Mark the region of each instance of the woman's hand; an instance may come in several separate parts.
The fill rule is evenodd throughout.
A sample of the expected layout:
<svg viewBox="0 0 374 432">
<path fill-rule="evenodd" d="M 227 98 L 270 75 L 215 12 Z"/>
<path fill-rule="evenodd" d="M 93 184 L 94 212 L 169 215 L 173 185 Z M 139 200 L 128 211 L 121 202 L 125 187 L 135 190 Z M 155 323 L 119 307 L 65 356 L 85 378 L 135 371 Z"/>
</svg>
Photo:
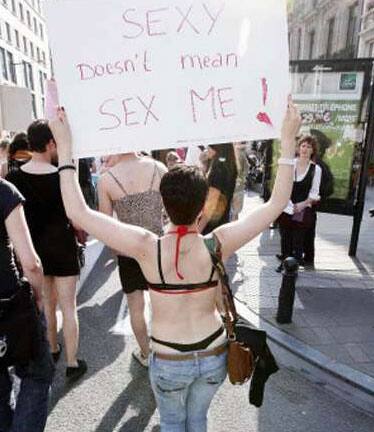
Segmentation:
<svg viewBox="0 0 374 432">
<path fill-rule="evenodd" d="M 294 213 L 299 213 L 304 210 L 307 206 L 308 205 L 306 201 L 305 201 L 298 203 L 294 204 L 294 205 L 293 209 Z"/>
<path fill-rule="evenodd" d="M 300 114 L 297 107 L 294 104 L 290 95 L 288 98 L 288 106 L 285 118 L 283 122 L 281 134 L 281 156 L 288 158 L 295 158 L 296 138 L 302 122 Z"/>
<path fill-rule="evenodd" d="M 72 136 L 70 126 L 65 112 L 63 108 L 58 108 L 56 118 L 49 122 L 49 126 L 52 132 L 54 139 L 56 143 L 59 160 L 60 165 L 66 162 L 71 163 L 72 159 Z"/>
</svg>

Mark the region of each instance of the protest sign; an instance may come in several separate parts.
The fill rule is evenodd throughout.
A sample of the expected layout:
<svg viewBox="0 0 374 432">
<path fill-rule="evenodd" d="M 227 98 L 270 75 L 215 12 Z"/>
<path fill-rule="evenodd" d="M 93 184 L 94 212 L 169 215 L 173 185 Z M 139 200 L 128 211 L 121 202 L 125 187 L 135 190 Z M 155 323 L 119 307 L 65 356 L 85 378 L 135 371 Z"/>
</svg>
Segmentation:
<svg viewBox="0 0 374 432">
<path fill-rule="evenodd" d="M 241 0 L 207 0 L 203 1 L 169 0 L 47 0 L 46 5 L 47 21 L 60 100 L 69 115 L 75 143 L 74 155 L 80 157 L 132 151 L 187 146 L 191 144 L 204 144 L 279 137 L 289 88 L 286 0 L 245 1 Z"/>
<path fill-rule="evenodd" d="M 51 79 L 53 80 L 47 80 L 46 83 L 46 91 L 45 89 L 46 94 L 45 107 L 44 106 L 45 112 L 45 117 L 47 120 L 51 120 L 55 118 L 57 113 L 56 109 L 59 105 L 58 93 L 57 86 L 55 80 Z"/>
</svg>

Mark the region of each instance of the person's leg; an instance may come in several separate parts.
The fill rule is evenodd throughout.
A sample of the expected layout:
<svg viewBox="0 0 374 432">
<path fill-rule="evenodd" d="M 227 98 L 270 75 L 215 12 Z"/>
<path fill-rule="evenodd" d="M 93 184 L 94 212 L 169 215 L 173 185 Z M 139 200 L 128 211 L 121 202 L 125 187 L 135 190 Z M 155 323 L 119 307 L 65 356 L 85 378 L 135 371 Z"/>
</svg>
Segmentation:
<svg viewBox="0 0 374 432">
<path fill-rule="evenodd" d="M 149 351 L 149 340 L 145 318 L 145 310 L 144 291 L 138 290 L 131 293 L 126 294 L 127 298 L 129 312 L 131 325 L 136 339 L 140 347 L 142 353 L 144 357 L 148 357 Z"/>
<path fill-rule="evenodd" d="M 156 359 L 152 353 L 149 357 L 149 375 L 152 388 L 156 401 L 160 416 L 161 432 L 187 432 L 187 427 L 186 423 L 187 417 L 187 400 L 190 386 L 194 379 L 194 371 L 197 365 L 194 366 L 195 361 L 185 361 L 181 362 L 177 361 L 167 361 Z"/>
<path fill-rule="evenodd" d="M 37 356 L 27 367 L 16 367 L 15 370 L 17 375 L 21 380 L 20 390 L 18 394 L 12 425 L 11 432 L 40 432 L 44 431 L 48 413 L 48 403 L 49 391 L 54 372 L 54 365 L 50 354 L 48 342 L 46 336 L 46 326 L 44 316 L 41 314 L 38 330 L 38 340 L 39 342 Z"/>
<path fill-rule="evenodd" d="M 200 360 L 200 364 L 201 376 L 191 384 L 188 394 L 187 405 L 187 432 L 207 432 L 207 413 L 212 400 L 217 391 L 224 381 L 227 375 L 226 358 L 226 353 L 219 356 L 208 357 Z"/>
<path fill-rule="evenodd" d="M 54 284 L 54 278 L 50 276 L 45 276 L 44 279 L 43 294 L 43 298 L 44 312 L 46 317 L 47 323 L 47 335 L 51 352 L 57 352 L 59 348 L 57 340 L 57 319 L 56 315 L 57 299 L 57 293 Z"/>
<path fill-rule="evenodd" d="M 304 228 L 298 228 L 293 230 L 292 236 L 293 242 L 293 257 L 297 259 L 299 263 L 302 263 L 302 259 L 304 244 L 305 235 L 306 231 Z"/>
<path fill-rule="evenodd" d="M 11 398 L 12 382 L 9 375 L 8 369 L 4 368 L 5 369 L 0 369 L 0 432 L 7 432 L 9 429 L 12 422 L 13 412 L 10 404 L 11 402 Z"/>
<path fill-rule="evenodd" d="M 313 214 L 312 225 L 307 231 L 305 234 L 304 243 L 304 260 L 306 264 L 312 265 L 314 264 L 315 252 L 315 243 L 316 231 L 317 215 L 315 211 Z"/>
<path fill-rule="evenodd" d="M 66 277 L 54 277 L 54 282 L 58 297 L 58 301 L 63 317 L 63 331 L 65 346 L 65 352 L 67 365 L 71 367 L 77 366 L 77 356 L 79 337 L 79 328 L 76 301 L 76 288 L 77 276 L 68 276 Z"/>
</svg>

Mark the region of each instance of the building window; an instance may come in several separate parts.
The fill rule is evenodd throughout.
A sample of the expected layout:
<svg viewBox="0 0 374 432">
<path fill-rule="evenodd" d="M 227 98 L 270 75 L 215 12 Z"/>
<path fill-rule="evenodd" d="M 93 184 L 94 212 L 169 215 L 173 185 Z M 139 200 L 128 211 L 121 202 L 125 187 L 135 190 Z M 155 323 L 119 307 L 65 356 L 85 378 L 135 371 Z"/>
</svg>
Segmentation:
<svg viewBox="0 0 374 432">
<path fill-rule="evenodd" d="M 41 62 L 41 58 L 40 51 L 39 47 L 37 47 L 37 61 L 40 62 Z"/>
<path fill-rule="evenodd" d="M 297 59 L 300 59 L 301 57 L 301 52 L 302 36 L 302 31 L 300 27 L 298 30 L 297 52 Z"/>
<path fill-rule="evenodd" d="M 19 50 L 20 48 L 20 39 L 18 30 L 15 30 L 15 38 L 16 46 Z"/>
<path fill-rule="evenodd" d="M 351 48 L 355 46 L 356 32 L 357 27 L 358 23 L 358 4 L 357 2 L 348 8 L 348 24 L 347 35 L 346 48 Z"/>
<path fill-rule="evenodd" d="M 368 57 L 374 57 L 374 41 L 373 41 L 371 42 L 370 42 L 369 46 L 369 50 Z"/>
<path fill-rule="evenodd" d="M 7 51 L 8 63 L 11 81 L 15 84 L 17 84 L 17 80 L 15 66 L 14 61 L 13 54 Z"/>
<path fill-rule="evenodd" d="M 44 86 L 45 82 L 44 75 L 42 71 L 39 71 L 39 80 L 41 92 L 42 95 L 46 94 L 45 93 L 45 84 Z"/>
<path fill-rule="evenodd" d="M 1 48 L 0 46 L 0 57 L 1 69 L 2 75 L 5 80 L 8 80 L 8 71 L 7 67 L 6 54 L 4 48 Z"/>
<path fill-rule="evenodd" d="M 23 50 L 26 55 L 28 54 L 28 49 L 27 40 L 25 36 L 23 36 Z"/>
<path fill-rule="evenodd" d="M 35 119 L 37 118 L 36 103 L 35 93 L 34 95 L 33 93 L 31 94 L 32 98 L 32 107 L 33 115 Z"/>
<path fill-rule="evenodd" d="M 32 65 L 29 63 L 25 61 L 23 61 L 24 70 L 24 74 L 25 86 L 31 90 L 34 90 L 34 82 Z"/>
<path fill-rule="evenodd" d="M 27 19 L 27 23 L 30 28 L 31 28 L 31 15 L 29 10 L 28 9 L 26 13 Z"/>
<path fill-rule="evenodd" d="M 46 55 L 44 51 L 42 51 L 42 62 L 45 66 L 46 64 Z"/>
<path fill-rule="evenodd" d="M 30 55 L 33 60 L 35 55 L 34 49 L 34 46 L 32 42 L 30 40 Z"/>
<path fill-rule="evenodd" d="M 16 14 L 16 4 L 15 0 L 11 0 L 12 10 L 13 14 L 17 15 Z"/>
<path fill-rule="evenodd" d="M 333 42 L 335 26 L 335 17 L 332 18 L 328 20 L 328 34 L 327 39 L 326 56 L 327 58 L 331 57 L 333 50 Z"/>
<path fill-rule="evenodd" d="M 10 44 L 12 42 L 11 31 L 11 29 L 9 23 L 5 23 L 6 27 L 6 34 L 7 40 Z"/>
<path fill-rule="evenodd" d="M 34 32 L 37 36 L 38 32 L 38 27 L 36 18 L 34 16 L 33 20 L 33 24 Z"/>
<path fill-rule="evenodd" d="M 315 38 L 315 30 L 313 30 L 309 32 L 309 51 L 308 58 L 311 59 L 312 59 L 314 54 Z"/>
<path fill-rule="evenodd" d="M 43 26 L 40 22 L 39 27 L 39 34 L 41 39 L 44 40 L 44 33 Z"/>
<path fill-rule="evenodd" d="M 23 4 L 21 3 L 19 3 L 19 13 L 21 21 L 24 22 L 24 13 Z"/>
</svg>

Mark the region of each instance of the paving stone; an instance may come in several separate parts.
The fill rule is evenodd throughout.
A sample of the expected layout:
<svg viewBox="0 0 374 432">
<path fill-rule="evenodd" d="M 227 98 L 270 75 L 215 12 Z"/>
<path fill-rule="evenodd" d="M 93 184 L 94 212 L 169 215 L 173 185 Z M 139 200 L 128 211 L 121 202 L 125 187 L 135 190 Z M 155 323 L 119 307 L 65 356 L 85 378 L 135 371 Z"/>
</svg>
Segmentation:
<svg viewBox="0 0 374 432">
<path fill-rule="evenodd" d="M 374 343 L 366 343 L 362 345 L 362 348 L 367 355 L 370 359 L 372 361 L 374 361 Z"/>
<path fill-rule="evenodd" d="M 354 364 L 355 363 L 349 353 L 343 345 L 339 344 L 330 344 L 328 345 L 317 345 L 314 347 L 332 359 L 336 361 L 350 366 Z"/>
<path fill-rule="evenodd" d="M 343 344 L 346 343 L 357 343 L 370 342 L 374 342 L 374 331 L 373 327 L 367 326 L 357 326 L 345 327 L 330 327 L 329 330 L 332 335 L 338 342 Z"/>
<path fill-rule="evenodd" d="M 368 357 L 363 349 L 363 345 L 361 344 L 344 344 L 344 346 L 349 353 L 349 354 L 355 362 L 362 363 L 366 363 L 370 361 L 370 358 Z"/>
</svg>

